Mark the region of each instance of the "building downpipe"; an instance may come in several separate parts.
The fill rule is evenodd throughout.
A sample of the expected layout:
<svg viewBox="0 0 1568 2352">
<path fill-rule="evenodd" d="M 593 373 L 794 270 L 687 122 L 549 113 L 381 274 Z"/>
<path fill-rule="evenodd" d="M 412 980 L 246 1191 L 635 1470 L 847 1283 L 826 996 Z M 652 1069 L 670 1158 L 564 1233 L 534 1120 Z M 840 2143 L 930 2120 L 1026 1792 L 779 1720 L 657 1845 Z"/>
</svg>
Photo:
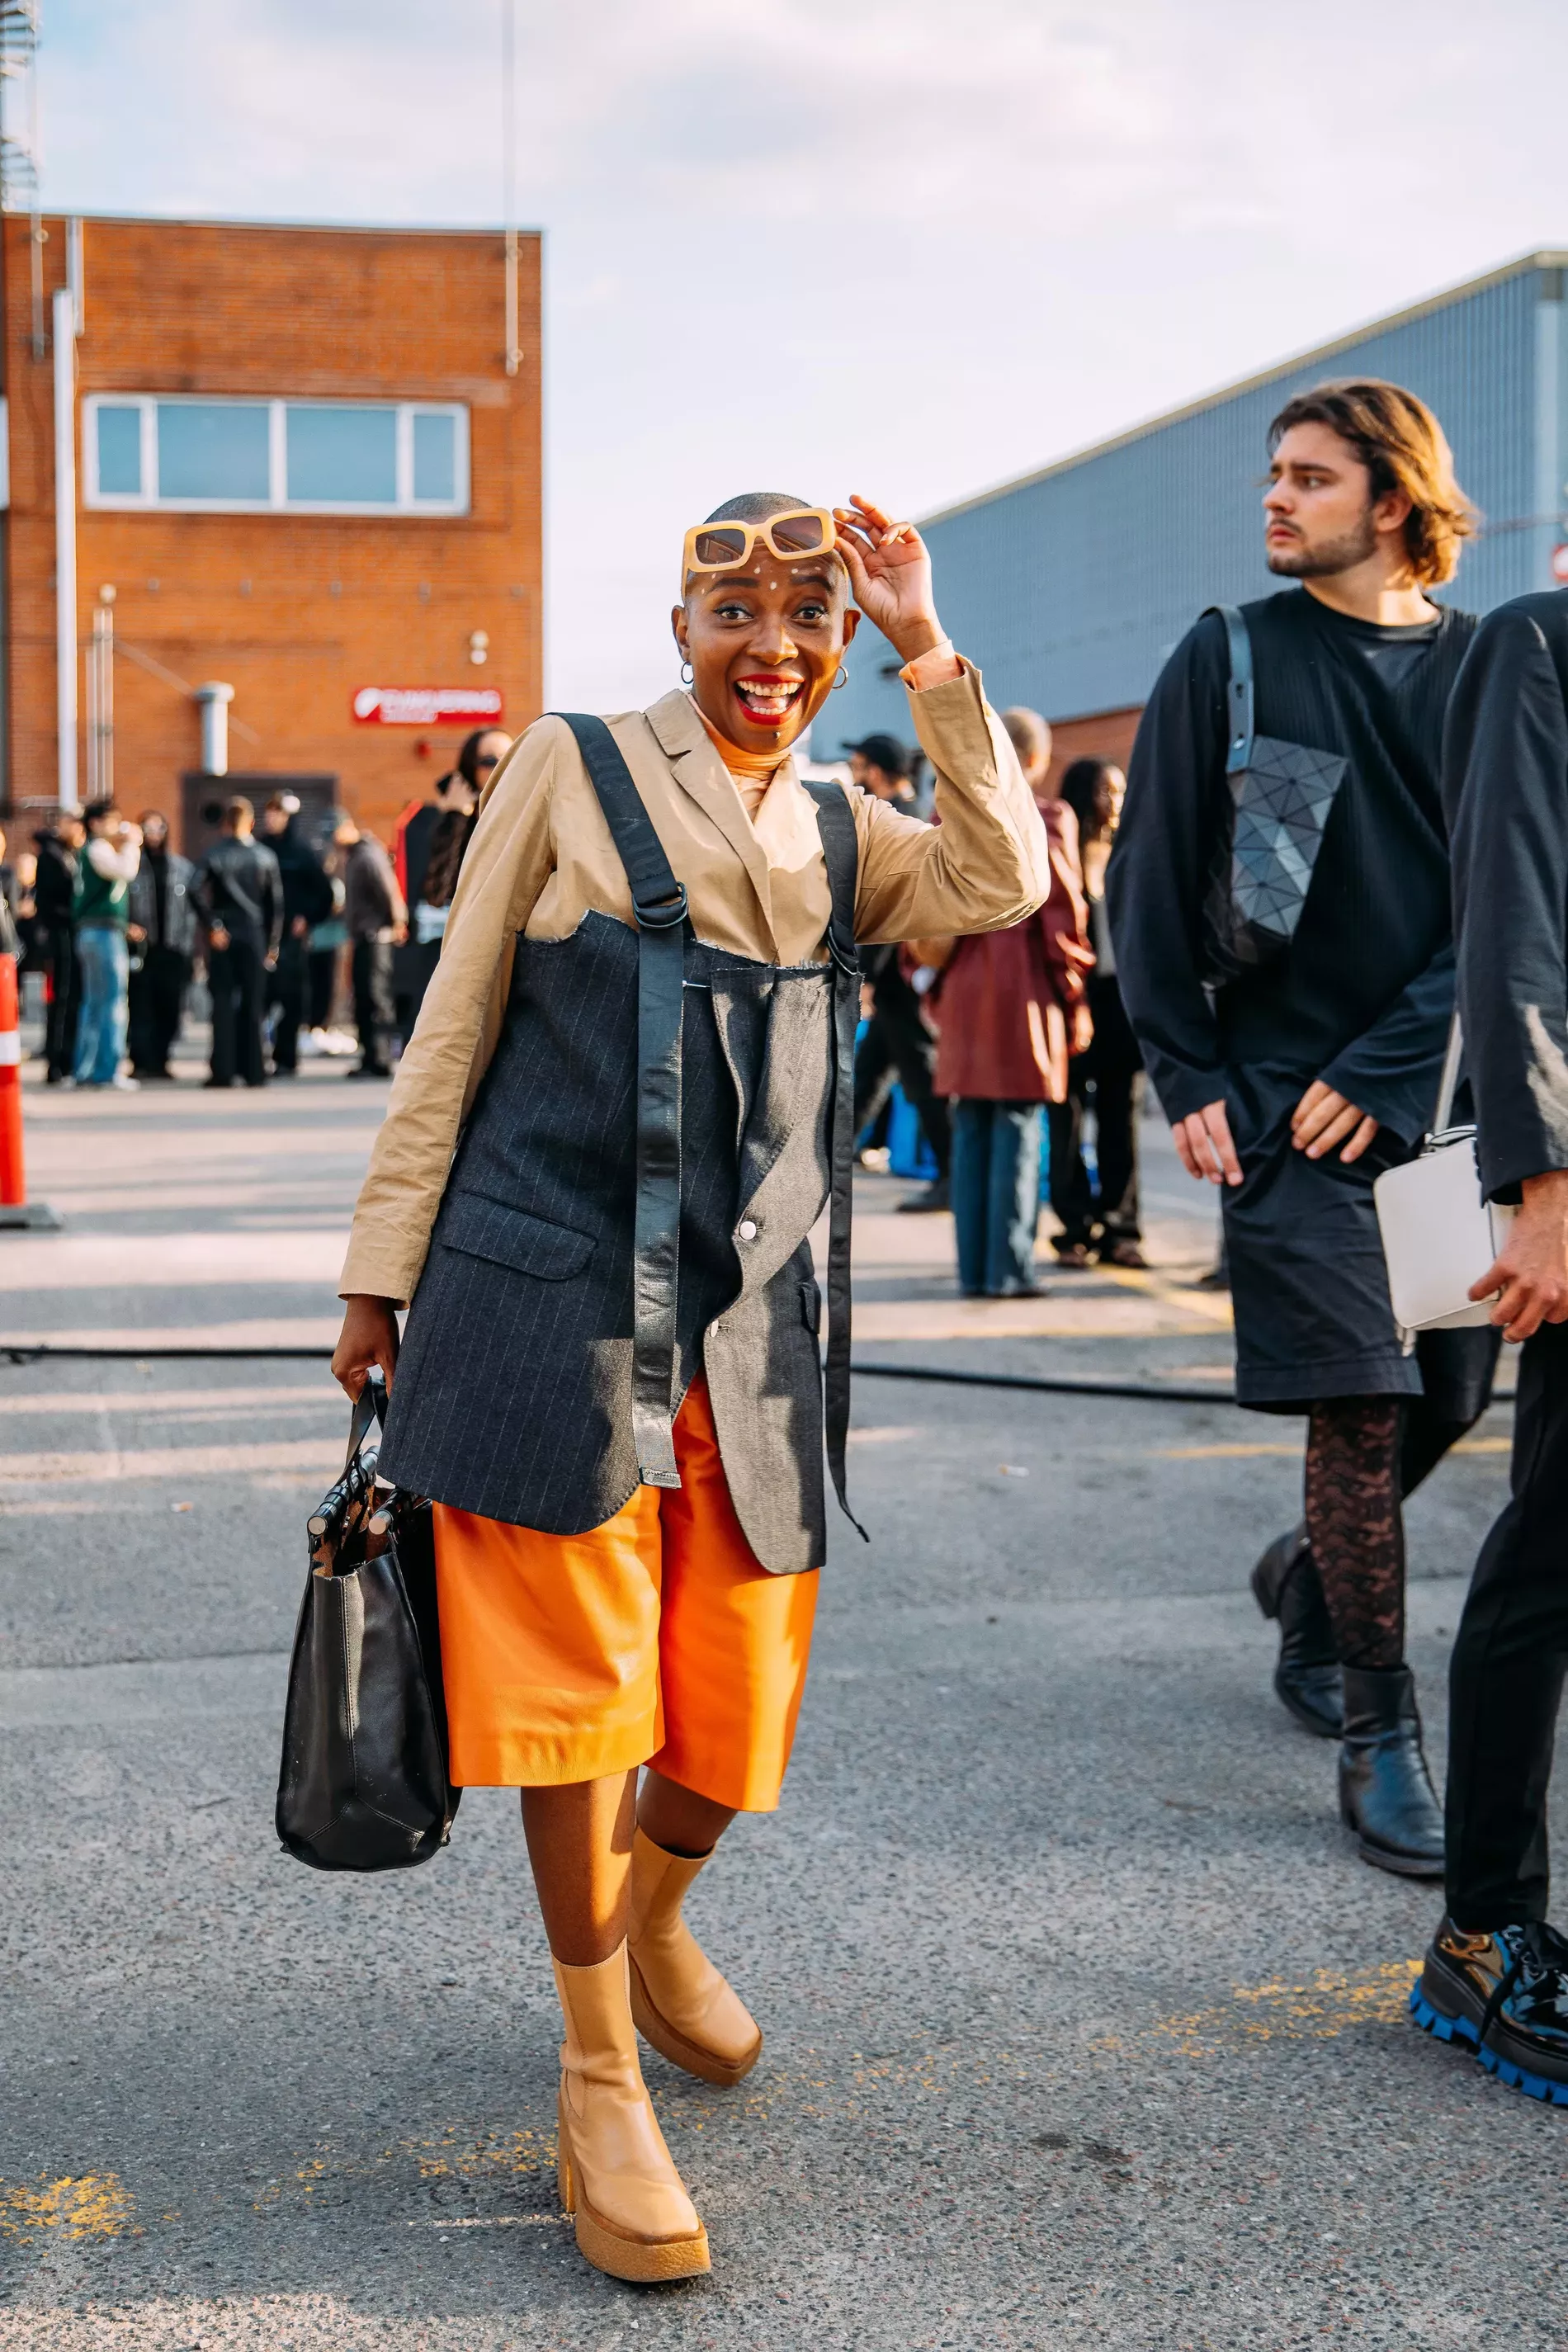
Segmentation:
<svg viewBox="0 0 1568 2352">
<path fill-rule="evenodd" d="M 194 695 L 201 713 L 201 772 L 211 776 L 223 776 L 228 772 L 228 707 L 236 696 L 233 685 L 210 680 L 196 687 Z"/>
<path fill-rule="evenodd" d="M 76 404 L 75 293 L 64 286 L 55 292 L 52 306 L 55 448 L 57 649 L 58 802 L 62 808 L 76 806 L 78 798 L 78 667 L 75 407 Z"/>
</svg>

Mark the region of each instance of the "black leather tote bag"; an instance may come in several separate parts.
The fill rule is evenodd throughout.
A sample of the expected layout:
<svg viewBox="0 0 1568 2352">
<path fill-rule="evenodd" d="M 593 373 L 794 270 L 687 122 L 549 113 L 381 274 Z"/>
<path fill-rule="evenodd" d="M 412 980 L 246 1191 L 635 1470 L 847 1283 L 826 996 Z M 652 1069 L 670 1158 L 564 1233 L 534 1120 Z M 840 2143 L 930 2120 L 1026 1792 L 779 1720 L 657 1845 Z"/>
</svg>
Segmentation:
<svg viewBox="0 0 1568 2352">
<path fill-rule="evenodd" d="M 1328 818 L 1348 764 L 1340 755 L 1255 734 L 1253 659 L 1245 616 L 1235 607 L 1215 606 L 1226 630 L 1229 658 L 1226 776 L 1232 805 L 1230 830 L 1215 858 L 1205 908 L 1205 980 L 1217 986 L 1275 961 L 1288 950 L 1299 925 Z"/>
<path fill-rule="evenodd" d="M 354 1408 L 345 1472 L 308 1522 L 310 1564 L 292 1651 L 276 1813 L 277 1833 L 289 1853 L 317 1868 L 366 1872 L 410 1866 L 428 1859 L 447 1841 L 459 1796 L 449 1785 L 430 1506 L 419 1498 L 375 1486 L 379 1443 L 366 1446 L 368 1433 L 385 1418 L 385 1386 L 369 1381 Z"/>
</svg>

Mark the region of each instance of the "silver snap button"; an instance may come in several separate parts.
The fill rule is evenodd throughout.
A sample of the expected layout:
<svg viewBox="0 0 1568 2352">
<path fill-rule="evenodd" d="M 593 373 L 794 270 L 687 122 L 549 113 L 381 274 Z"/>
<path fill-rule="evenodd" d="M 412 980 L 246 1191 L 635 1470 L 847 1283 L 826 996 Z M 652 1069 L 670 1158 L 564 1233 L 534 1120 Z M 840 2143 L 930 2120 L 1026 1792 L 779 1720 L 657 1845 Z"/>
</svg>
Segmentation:
<svg viewBox="0 0 1568 2352">
<path fill-rule="evenodd" d="M 758 1227 L 754 1221 L 748 1218 L 741 1222 L 738 1229 L 740 1237 L 749 1242 L 756 1237 Z"/>
</svg>

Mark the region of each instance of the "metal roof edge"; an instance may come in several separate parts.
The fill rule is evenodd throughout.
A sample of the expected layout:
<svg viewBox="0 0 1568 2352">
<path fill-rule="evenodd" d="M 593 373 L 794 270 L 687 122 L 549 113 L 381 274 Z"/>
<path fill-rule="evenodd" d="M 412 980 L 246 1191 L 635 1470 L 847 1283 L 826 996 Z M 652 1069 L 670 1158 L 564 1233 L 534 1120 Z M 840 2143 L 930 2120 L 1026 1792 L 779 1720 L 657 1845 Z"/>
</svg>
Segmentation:
<svg viewBox="0 0 1568 2352">
<path fill-rule="evenodd" d="M 917 519 L 921 528 L 947 520 L 1122 448 L 1170 425 L 1215 408 L 1316 362 L 1326 361 L 1376 334 L 1410 323 L 1530 270 L 1568 267 L 1568 250 L 1550 249 L 1528 252 L 1488 272 L 1370 320 L 1325 343 L 1316 345 L 1178 406 L 1144 419 L 1101 441 L 1088 445 L 1023 476 L 1012 478 Z"/>
<path fill-rule="evenodd" d="M 146 215 L 88 210 L 52 204 L 38 207 L 41 220 L 79 219 L 87 223 L 258 230 L 288 229 L 337 235 L 366 234 L 385 236 L 504 237 L 507 225 L 346 221 L 293 216 L 213 216 L 176 213 Z M 542 240 L 546 233 L 542 225 L 516 224 L 518 236 Z M 29 205 L 7 203 L 3 210 L 8 217 L 27 217 L 32 209 Z"/>
</svg>

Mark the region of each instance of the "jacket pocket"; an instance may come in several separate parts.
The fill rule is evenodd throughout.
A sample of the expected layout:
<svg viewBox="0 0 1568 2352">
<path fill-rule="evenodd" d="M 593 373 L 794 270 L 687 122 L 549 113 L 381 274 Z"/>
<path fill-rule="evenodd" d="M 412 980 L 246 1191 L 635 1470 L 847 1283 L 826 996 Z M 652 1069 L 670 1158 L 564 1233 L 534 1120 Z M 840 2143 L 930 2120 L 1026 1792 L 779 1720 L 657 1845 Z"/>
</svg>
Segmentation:
<svg viewBox="0 0 1568 2352">
<path fill-rule="evenodd" d="M 821 1324 L 822 1297 L 820 1287 L 816 1279 L 810 1279 L 800 1284 L 801 1316 L 805 1327 L 815 1335 L 820 1336 Z"/>
<path fill-rule="evenodd" d="M 583 1271 L 595 1248 L 595 1238 L 476 1193 L 457 1192 L 447 1197 L 435 1238 L 443 1246 L 544 1280 L 561 1281 Z"/>
</svg>

